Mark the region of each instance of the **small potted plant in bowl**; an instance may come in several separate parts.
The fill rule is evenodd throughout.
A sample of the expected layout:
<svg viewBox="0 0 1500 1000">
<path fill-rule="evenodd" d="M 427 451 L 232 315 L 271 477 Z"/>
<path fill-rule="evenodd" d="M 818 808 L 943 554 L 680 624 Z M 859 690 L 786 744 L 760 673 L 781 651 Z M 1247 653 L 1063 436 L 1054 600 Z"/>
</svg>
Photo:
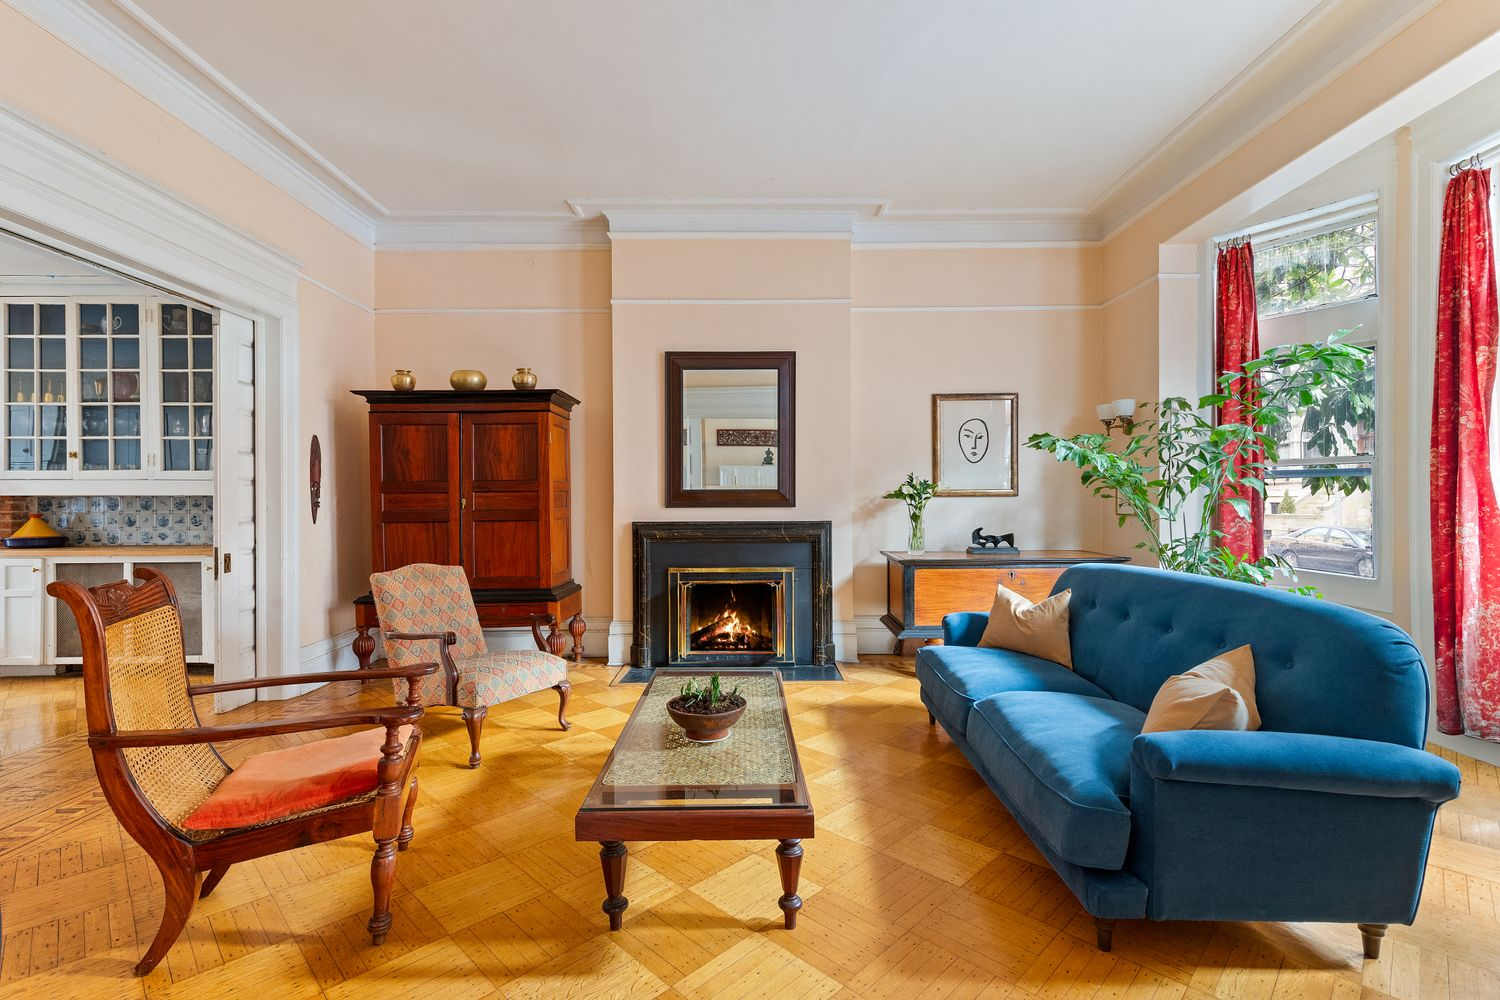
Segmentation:
<svg viewBox="0 0 1500 1000">
<path fill-rule="evenodd" d="M 726 692 L 722 688 L 720 674 L 713 673 L 706 684 L 696 677 L 689 677 L 681 687 L 679 695 L 667 701 L 667 710 L 672 719 L 682 728 L 687 739 L 701 743 L 718 742 L 728 737 L 731 729 L 745 710 L 746 700 L 739 692 L 738 687 Z"/>
</svg>

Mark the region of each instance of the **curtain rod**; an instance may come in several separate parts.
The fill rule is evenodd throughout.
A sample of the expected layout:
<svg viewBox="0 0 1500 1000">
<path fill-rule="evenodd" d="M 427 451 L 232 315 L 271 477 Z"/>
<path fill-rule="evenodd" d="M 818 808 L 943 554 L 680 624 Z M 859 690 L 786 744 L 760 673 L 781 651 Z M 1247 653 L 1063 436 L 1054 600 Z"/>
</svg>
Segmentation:
<svg viewBox="0 0 1500 1000">
<path fill-rule="evenodd" d="M 1251 236 L 1248 234 L 1243 234 L 1216 241 L 1216 248 L 1220 250 L 1247 245 L 1251 243 Z"/>
<path fill-rule="evenodd" d="M 1477 169 L 1483 169 L 1483 162 L 1480 154 L 1476 153 L 1459 160 L 1448 168 L 1448 172 L 1450 176 L 1456 176 L 1460 173 L 1468 170 Z"/>
</svg>

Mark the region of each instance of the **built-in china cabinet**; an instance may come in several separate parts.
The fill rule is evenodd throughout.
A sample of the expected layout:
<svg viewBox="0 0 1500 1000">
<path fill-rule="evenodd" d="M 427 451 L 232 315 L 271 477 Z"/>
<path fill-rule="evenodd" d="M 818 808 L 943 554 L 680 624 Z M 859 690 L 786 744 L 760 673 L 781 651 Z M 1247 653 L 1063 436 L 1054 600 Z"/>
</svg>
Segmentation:
<svg viewBox="0 0 1500 1000">
<path fill-rule="evenodd" d="M 58 490 L 155 494 L 212 492 L 214 415 L 214 317 L 211 311 L 186 303 L 158 297 L 0 299 L 0 341 L 3 345 L 5 395 L 0 489 L 13 494 L 44 495 Z"/>
</svg>

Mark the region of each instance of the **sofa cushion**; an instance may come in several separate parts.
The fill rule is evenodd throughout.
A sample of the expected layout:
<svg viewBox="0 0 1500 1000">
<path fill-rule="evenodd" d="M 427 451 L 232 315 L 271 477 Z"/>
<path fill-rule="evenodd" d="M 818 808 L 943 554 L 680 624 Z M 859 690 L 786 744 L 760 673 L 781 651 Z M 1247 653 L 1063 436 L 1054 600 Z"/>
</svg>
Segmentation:
<svg viewBox="0 0 1500 1000">
<path fill-rule="evenodd" d="M 981 647 L 1007 649 L 1040 657 L 1071 668 L 1068 603 L 1072 592 L 1065 590 L 1055 593 L 1043 601 L 1035 603 L 1002 585 L 997 586 L 996 594 L 986 627 L 979 641 Z"/>
<path fill-rule="evenodd" d="M 1101 698 L 1108 697 L 1100 688 L 1056 663 L 1026 654 L 1007 650 L 957 646 L 933 645 L 920 648 L 916 658 L 916 673 L 928 704 L 947 726 L 962 735 L 967 725 L 971 708 L 976 701 L 1001 692 L 1014 691 L 1054 691 Z"/>
<path fill-rule="evenodd" d="M 965 737 L 984 767 L 1004 791 L 1007 801 L 1026 816 L 1054 853 L 1079 866 L 1116 870 L 1124 865 L 1130 838 L 1131 814 L 1128 805 L 1130 748 L 1144 721 L 1144 712 L 1121 702 L 1069 693 L 1019 691 L 996 694 L 977 702 L 971 712 Z"/>
</svg>

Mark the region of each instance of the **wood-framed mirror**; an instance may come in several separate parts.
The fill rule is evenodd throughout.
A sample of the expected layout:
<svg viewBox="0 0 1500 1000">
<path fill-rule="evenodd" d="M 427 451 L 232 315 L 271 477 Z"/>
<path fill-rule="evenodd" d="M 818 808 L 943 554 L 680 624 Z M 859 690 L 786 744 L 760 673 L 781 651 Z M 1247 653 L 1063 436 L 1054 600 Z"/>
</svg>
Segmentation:
<svg viewBox="0 0 1500 1000">
<path fill-rule="evenodd" d="M 665 352 L 666 436 L 666 507 L 730 507 L 795 506 L 795 351 L 762 351 L 758 352 Z"/>
</svg>

